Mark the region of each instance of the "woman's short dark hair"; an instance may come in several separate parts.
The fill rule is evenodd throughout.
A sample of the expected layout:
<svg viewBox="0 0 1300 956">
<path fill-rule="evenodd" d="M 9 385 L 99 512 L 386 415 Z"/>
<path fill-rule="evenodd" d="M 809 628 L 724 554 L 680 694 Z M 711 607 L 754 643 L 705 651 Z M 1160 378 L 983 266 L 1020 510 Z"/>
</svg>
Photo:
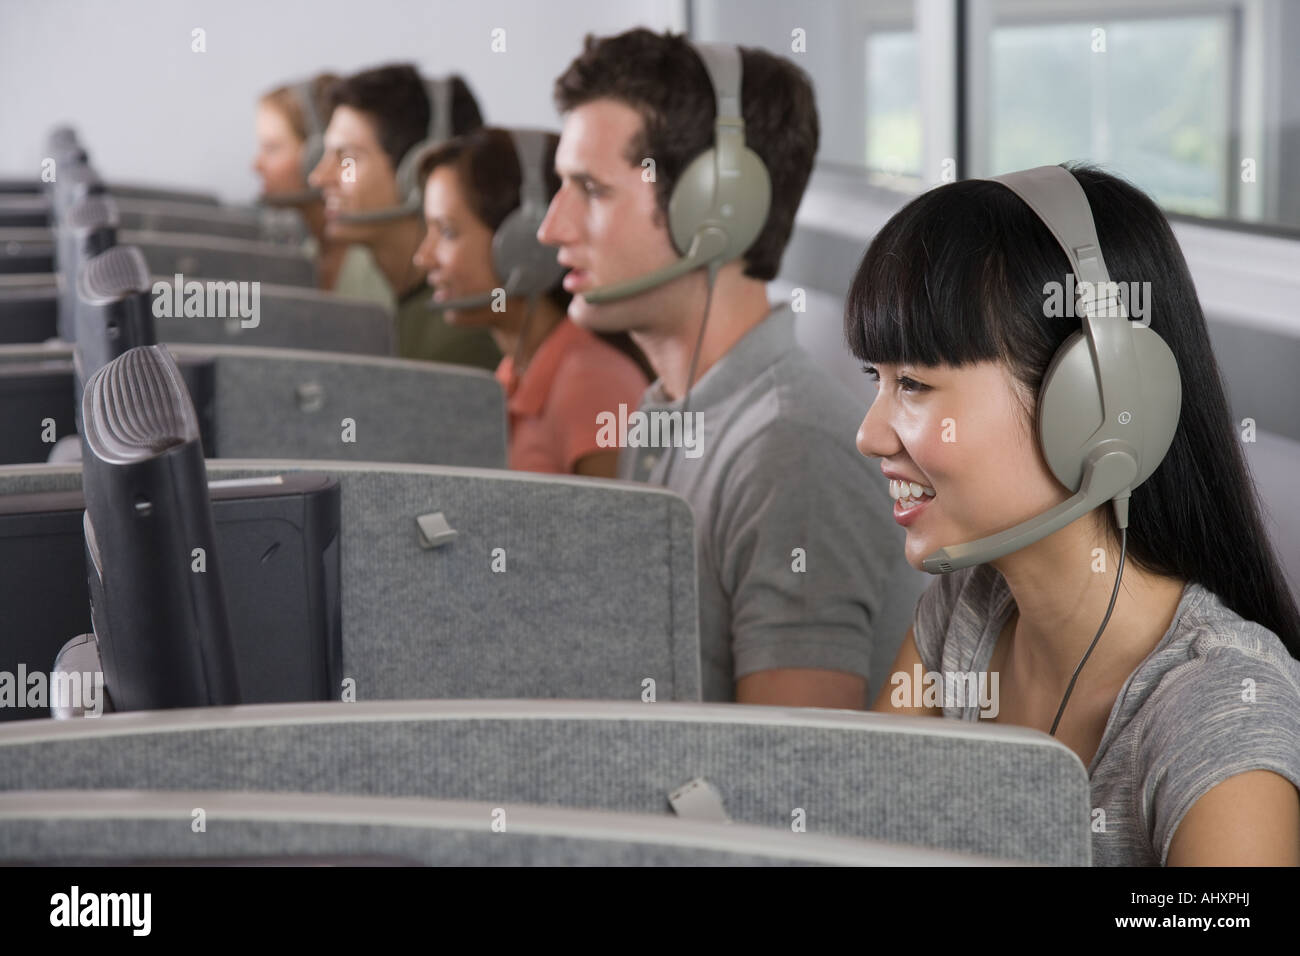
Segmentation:
<svg viewBox="0 0 1300 956">
<path fill-rule="evenodd" d="M 1070 165 L 1089 202 L 1112 281 L 1151 283 L 1146 320 L 1171 348 L 1184 380 L 1179 425 L 1167 456 L 1149 478 L 1132 492 L 1127 556 L 1149 572 L 1195 582 L 1216 594 L 1234 612 L 1275 632 L 1294 657 L 1300 658 L 1300 613 L 1267 537 L 1255 489 L 1238 442 L 1205 320 L 1189 270 L 1168 222 L 1153 201 L 1136 187 L 1093 166 Z M 867 362 L 960 366 L 981 361 L 1002 361 L 1031 400 L 1025 407 L 1027 421 L 1037 422 L 1037 399 L 1048 364 L 1063 341 L 1080 327 L 1079 318 L 1045 316 L 1045 282 L 1063 282 L 1070 269 L 1068 259 L 1045 225 L 1016 195 L 998 183 L 970 179 L 933 188 L 908 204 L 881 229 L 862 259 L 847 299 L 843 328 L 852 354 Z M 1108 508 L 1108 528 L 1115 543 L 1120 535 Z"/>
<path fill-rule="evenodd" d="M 435 169 L 441 166 L 450 166 L 455 172 L 467 204 L 475 216 L 493 232 L 521 202 L 522 173 L 513 137 L 508 130 L 494 127 L 483 127 L 453 139 L 430 151 L 420 162 L 419 180 L 425 183 Z M 543 160 L 545 189 L 548 199 L 558 191 L 561 182 L 554 170 L 554 158 L 559 136 L 547 133 Z M 572 297 L 558 282 L 546 293 L 562 312 L 566 310 Z"/>
<path fill-rule="evenodd" d="M 423 184 L 437 167 L 447 165 L 454 170 L 468 205 L 475 216 L 493 232 L 521 202 L 522 173 L 513 137 L 507 129 L 484 127 L 453 139 L 432 150 L 421 159 L 418 178 Z M 626 333 L 595 333 L 603 340 L 631 358 L 649 379 L 655 376 L 644 355 Z M 554 169 L 554 158 L 559 139 L 555 134 L 547 134 L 543 157 L 545 190 L 548 197 L 553 197 L 560 187 L 560 180 Z M 546 294 L 561 312 L 566 312 L 572 297 L 558 281 Z"/>
</svg>

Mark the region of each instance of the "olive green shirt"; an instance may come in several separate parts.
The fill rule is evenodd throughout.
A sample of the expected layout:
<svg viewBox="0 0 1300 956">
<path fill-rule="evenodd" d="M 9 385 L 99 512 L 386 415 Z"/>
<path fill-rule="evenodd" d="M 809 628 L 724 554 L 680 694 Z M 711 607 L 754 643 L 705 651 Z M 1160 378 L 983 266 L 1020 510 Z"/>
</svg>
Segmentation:
<svg viewBox="0 0 1300 956">
<path fill-rule="evenodd" d="M 379 303 L 391 314 L 395 309 L 396 301 L 386 279 L 375 262 L 369 248 L 360 244 L 351 244 L 347 248 L 339 268 L 333 290 L 337 294 Z"/>
<path fill-rule="evenodd" d="M 464 328 L 448 324 L 441 314 L 430 310 L 431 290 L 423 282 L 419 287 L 399 300 L 396 309 L 398 356 L 407 359 L 418 359 L 480 367 L 493 372 L 503 357 L 486 328 Z"/>
</svg>

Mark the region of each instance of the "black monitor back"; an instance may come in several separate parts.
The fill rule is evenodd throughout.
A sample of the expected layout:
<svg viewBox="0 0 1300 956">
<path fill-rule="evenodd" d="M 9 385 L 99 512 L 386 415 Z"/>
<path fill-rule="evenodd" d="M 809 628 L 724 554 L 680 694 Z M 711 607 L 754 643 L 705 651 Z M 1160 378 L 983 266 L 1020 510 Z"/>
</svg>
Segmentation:
<svg viewBox="0 0 1300 956">
<path fill-rule="evenodd" d="M 92 167 L 75 152 L 58 163 L 56 178 L 50 188 L 52 220 L 56 227 L 63 222 L 74 205 L 88 195 L 100 195 L 107 192 L 106 186 Z"/>
<path fill-rule="evenodd" d="M 34 348 L 29 356 L 17 361 L 0 361 L 0 464 L 39 463 L 47 461 L 55 440 L 76 433 L 75 373 L 72 358 L 42 358 Z"/>
<path fill-rule="evenodd" d="M 11 284 L 0 283 L 0 345 L 39 343 L 58 336 L 57 322 L 59 299 L 59 288 L 51 274 L 49 283 Z"/>
<path fill-rule="evenodd" d="M 125 711 L 238 704 L 240 696 L 197 417 L 178 369 L 163 345 L 134 348 L 100 368 L 86 381 L 81 416 L 83 486 L 86 503 L 84 525 L 92 623 L 102 661 L 104 685 L 115 710 Z"/>
<path fill-rule="evenodd" d="M 55 255 L 56 245 L 52 233 L 47 228 L 0 228 L 0 275 L 21 275 L 28 276 L 39 273 L 49 274 L 55 272 Z"/>
<path fill-rule="evenodd" d="M 77 334 L 76 318 L 80 296 L 81 272 L 85 264 L 116 245 L 119 222 L 118 210 L 112 198 L 106 195 L 89 195 L 78 201 L 56 229 L 56 267 L 59 276 L 60 294 L 58 329 L 59 337 L 67 341 L 74 341 Z M 144 277 L 148 281 L 147 268 Z"/>
<path fill-rule="evenodd" d="M 242 699 L 249 704 L 336 700 L 342 676 L 340 577 L 340 490 L 336 479 L 322 473 L 304 472 L 256 479 L 210 482 L 208 487 L 216 533 L 218 562 L 227 590 L 227 604 Z M 0 594 L 0 672 L 47 675 L 62 645 L 73 636 L 91 631 L 82 519 L 85 505 L 82 491 L 0 496 Z M 0 707 L 0 721 L 49 717 L 48 709 L 24 706 L 22 700 Z"/>
<path fill-rule="evenodd" d="M 151 277 L 143 255 L 136 247 L 115 245 L 82 262 L 76 281 L 75 325 L 76 363 L 80 383 L 84 383 L 103 366 L 132 349 L 157 344 L 152 311 Z"/>
<path fill-rule="evenodd" d="M 40 349 L 34 348 L 20 357 L 0 355 L 0 465 L 45 463 L 57 439 L 79 432 L 74 362 L 64 350 L 55 358 L 42 357 Z M 217 457 L 215 410 L 215 361 L 211 356 L 187 355 L 178 364 L 199 418 L 200 433 L 205 458 Z"/>
</svg>

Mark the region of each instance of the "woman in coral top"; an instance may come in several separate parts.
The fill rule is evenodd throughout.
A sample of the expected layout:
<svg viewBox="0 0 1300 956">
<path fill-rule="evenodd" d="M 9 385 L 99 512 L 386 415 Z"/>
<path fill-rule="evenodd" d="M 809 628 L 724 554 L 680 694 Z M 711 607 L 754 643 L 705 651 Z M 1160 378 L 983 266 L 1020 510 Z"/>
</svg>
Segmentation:
<svg viewBox="0 0 1300 956">
<path fill-rule="evenodd" d="M 626 336 L 601 336 L 575 325 L 566 315 L 570 295 L 560 287 L 558 274 L 555 284 L 531 304 L 526 296 L 498 296 L 496 303 L 449 308 L 443 313 L 448 324 L 488 327 L 505 357 L 495 372 L 507 395 L 510 469 L 614 478 L 619 449 L 600 446 L 597 420 L 602 412 L 618 413 L 620 403 L 636 409 L 648 384 L 644 359 Z M 509 214 L 521 205 L 522 171 L 514 134 L 502 128 L 483 128 L 444 143 L 427 154 L 420 165 L 427 233 L 413 260 L 427 271 L 435 302 L 462 301 L 504 288 L 508 277 L 495 274 L 492 239 Z M 546 133 L 542 161 L 547 199 L 560 188 L 552 166 L 558 136 Z"/>
</svg>

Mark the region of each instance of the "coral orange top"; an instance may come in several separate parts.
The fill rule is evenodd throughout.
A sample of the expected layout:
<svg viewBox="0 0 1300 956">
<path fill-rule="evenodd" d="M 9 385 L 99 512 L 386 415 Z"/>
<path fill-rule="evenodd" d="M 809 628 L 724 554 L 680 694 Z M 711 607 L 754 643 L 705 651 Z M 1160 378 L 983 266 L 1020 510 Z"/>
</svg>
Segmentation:
<svg viewBox="0 0 1300 956">
<path fill-rule="evenodd" d="M 508 462 L 510 469 L 563 474 L 574 473 L 578 461 L 589 454 L 608 450 L 597 444 L 597 416 L 603 411 L 617 415 L 620 402 L 635 410 L 640 405 L 648 380 L 634 361 L 625 354 L 566 317 L 546 337 L 521 376 L 515 374 L 512 355 L 503 358 L 494 374 L 506 392 L 509 433 Z"/>
</svg>

